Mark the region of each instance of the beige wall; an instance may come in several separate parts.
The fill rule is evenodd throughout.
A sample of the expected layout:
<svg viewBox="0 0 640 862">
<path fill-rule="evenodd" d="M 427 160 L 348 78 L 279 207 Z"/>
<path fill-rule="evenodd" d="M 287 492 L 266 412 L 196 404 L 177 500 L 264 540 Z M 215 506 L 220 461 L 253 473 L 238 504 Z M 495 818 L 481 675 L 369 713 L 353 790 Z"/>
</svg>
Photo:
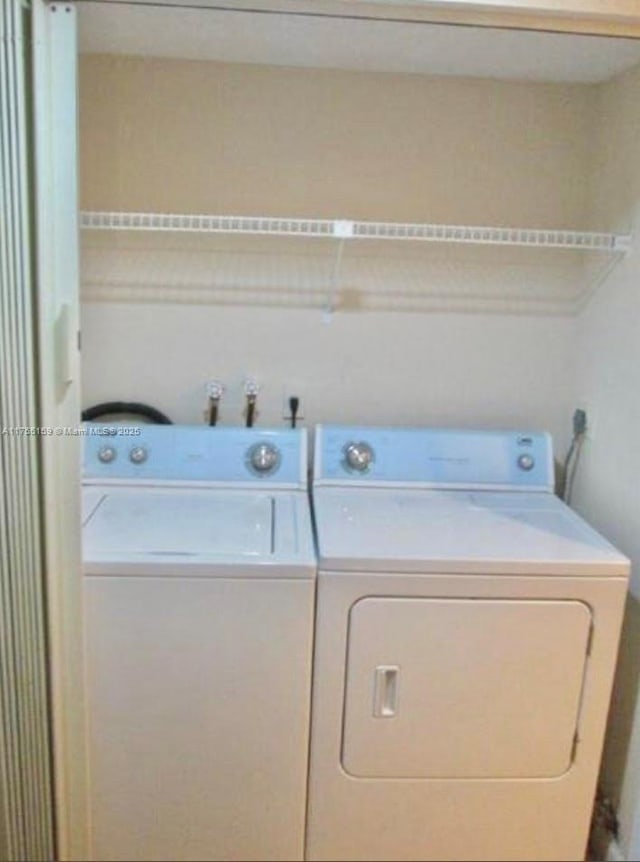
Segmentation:
<svg viewBox="0 0 640 862">
<path fill-rule="evenodd" d="M 517 224 L 545 227 L 579 227 L 584 224 L 588 87 L 548 85 L 325 70 L 291 69 L 201 62 L 84 55 L 81 64 L 81 202 L 83 208 L 406 220 L 476 224 Z"/>
<path fill-rule="evenodd" d="M 640 674 L 639 634 L 640 630 L 640 499 L 638 479 L 640 475 L 640 308 L 640 241 L 637 234 L 640 227 L 640 67 L 598 88 L 593 207 L 611 227 L 634 231 L 634 248 L 591 302 L 579 320 L 576 344 L 578 365 L 577 386 L 592 426 L 585 444 L 576 481 L 575 503 L 579 510 L 631 557 L 633 563 L 631 593 L 628 604 L 604 763 L 604 783 L 620 810 L 621 842 L 627 860 L 640 859 L 640 706 L 637 699 Z"/>
<path fill-rule="evenodd" d="M 86 298 L 84 310 L 84 403 L 118 396 L 155 402 L 179 421 L 200 420 L 205 380 L 214 375 L 230 385 L 223 421 L 238 421 L 243 376 L 253 374 L 262 382 L 262 421 L 279 422 L 284 389 L 293 385 L 304 394 L 307 421 L 411 422 L 549 428 L 563 449 L 571 406 L 573 320 L 569 317 L 482 315 L 496 297 L 516 298 L 497 307 L 510 312 L 520 301 L 561 295 L 568 290 L 559 278 L 564 262 L 553 256 L 429 248 L 430 261 L 407 270 L 416 249 L 385 250 L 396 260 L 379 259 L 380 249 L 364 250 L 363 295 L 348 284 L 341 301 L 351 312 L 339 311 L 327 325 L 319 309 L 325 292 L 313 255 L 303 244 L 298 258 L 274 243 L 275 255 L 222 258 L 219 249 L 172 236 L 143 238 L 85 236 L 84 274 Z M 297 70 L 152 59 L 88 56 L 81 60 L 81 201 L 83 209 L 165 211 L 431 221 L 582 228 L 588 223 L 586 177 L 589 158 L 589 88 L 583 87 L 313 70 Z M 206 278 L 218 275 L 224 259 L 229 270 L 214 293 L 206 289 Z M 245 291 L 248 265 L 258 291 Z M 331 273 L 330 255 L 322 272 Z"/>
<path fill-rule="evenodd" d="M 223 424 L 241 423 L 241 391 L 244 374 L 254 375 L 263 385 L 259 400 L 260 424 L 279 423 L 285 386 L 305 399 L 305 424 L 336 422 L 551 428 L 562 436 L 568 385 L 562 368 L 568 360 L 568 321 L 558 318 L 539 318 L 529 321 L 507 316 L 372 314 L 338 314 L 328 326 L 318 311 L 245 309 L 152 305 L 108 304 L 87 304 L 84 309 L 86 404 L 118 397 L 143 399 L 165 410 L 177 421 L 200 422 L 204 400 L 204 383 L 208 376 L 221 378 L 230 388 L 220 410 Z"/>
<path fill-rule="evenodd" d="M 407 271 L 369 251 L 370 286 L 383 281 L 383 303 L 358 297 L 326 323 L 319 307 L 324 288 L 315 268 L 315 251 L 302 244 L 300 254 L 270 241 L 221 255 L 224 245 L 168 236 L 144 239 L 85 235 L 83 334 L 84 404 L 120 397 L 151 402 L 182 422 L 201 421 L 206 379 L 216 376 L 230 387 L 221 409 L 224 424 L 240 420 L 242 379 L 248 374 L 260 379 L 260 421 L 278 423 L 285 389 L 303 395 L 307 423 L 326 421 L 539 427 L 551 430 L 562 454 L 573 407 L 586 405 L 591 427 L 580 465 L 575 496 L 577 507 L 635 560 L 640 559 L 637 430 L 640 425 L 638 251 L 621 264 L 580 317 L 488 313 L 492 297 L 562 293 L 555 258 L 531 271 L 522 252 L 503 257 L 440 249 L 435 269 L 411 270 L 412 310 L 402 311 L 398 299 L 407 292 Z M 81 193 L 83 209 L 198 212 L 631 229 L 640 218 L 640 70 L 598 88 L 240 66 L 102 56 L 81 59 Z M 639 666 L 637 657 L 638 587 L 634 571 L 634 597 L 630 600 L 604 773 L 606 786 L 621 803 L 622 841 L 629 859 L 640 851 L 640 719 L 634 719 Z M 212 291 L 206 278 L 227 267 Z M 410 260 L 415 252 L 393 252 Z"/>
</svg>

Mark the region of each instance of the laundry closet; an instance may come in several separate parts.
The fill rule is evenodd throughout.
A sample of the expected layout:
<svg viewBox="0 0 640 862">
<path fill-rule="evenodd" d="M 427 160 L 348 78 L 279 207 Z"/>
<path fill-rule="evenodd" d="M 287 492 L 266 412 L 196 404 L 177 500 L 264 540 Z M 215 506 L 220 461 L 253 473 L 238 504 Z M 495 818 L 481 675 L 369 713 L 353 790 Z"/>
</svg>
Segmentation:
<svg viewBox="0 0 640 862">
<path fill-rule="evenodd" d="M 583 409 L 587 424 L 573 483 L 572 506 L 632 559 L 632 574 L 600 783 L 619 819 L 619 849 L 629 861 L 640 851 L 640 786 L 634 773 L 640 750 L 640 718 L 635 719 L 639 666 L 635 648 L 639 618 L 635 561 L 640 559 L 637 426 L 640 299 L 637 295 L 640 197 L 640 40 L 613 33 L 591 35 L 446 23 L 415 4 L 275 4 L 210 3 L 141 5 L 115 2 L 79 3 L 79 187 L 81 246 L 82 407 L 115 401 L 148 403 L 180 424 L 206 422 L 209 386 L 221 384 L 217 423 L 226 427 L 246 422 L 247 385 L 256 387 L 256 426 L 286 427 L 292 396 L 299 399 L 299 422 L 310 429 L 318 423 L 548 431 L 560 463 L 572 440 L 572 416 Z"/>
</svg>

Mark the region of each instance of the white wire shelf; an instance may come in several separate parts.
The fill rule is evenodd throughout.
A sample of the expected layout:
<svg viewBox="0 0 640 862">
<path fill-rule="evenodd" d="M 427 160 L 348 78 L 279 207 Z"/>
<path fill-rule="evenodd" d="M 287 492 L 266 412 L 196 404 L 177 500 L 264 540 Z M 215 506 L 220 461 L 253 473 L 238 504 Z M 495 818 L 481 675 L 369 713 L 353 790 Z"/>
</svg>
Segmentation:
<svg viewBox="0 0 640 862">
<path fill-rule="evenodd" d="M 129 212 L 81 212 L 80 217 L 80 227 L 86 229 L 138 231 L 241 234 L 317 237 L 335 238 L 335 221 L 323 219 L 290 219 L 267 217 L 137 213 Z"/>
<path fill-rule="evenodd" d="M 320 219 L 294 219 L 266 217 L 118 212 L 81 212 L 80 227 L 87 230 L 155 231 L 176 232 L 261 235 L 317 238 L 412 241 L 550 248 L 624 254 L 631 248 L 631 236 L 626 234 L 519 228 L 471 226 Z"/>
</svg>

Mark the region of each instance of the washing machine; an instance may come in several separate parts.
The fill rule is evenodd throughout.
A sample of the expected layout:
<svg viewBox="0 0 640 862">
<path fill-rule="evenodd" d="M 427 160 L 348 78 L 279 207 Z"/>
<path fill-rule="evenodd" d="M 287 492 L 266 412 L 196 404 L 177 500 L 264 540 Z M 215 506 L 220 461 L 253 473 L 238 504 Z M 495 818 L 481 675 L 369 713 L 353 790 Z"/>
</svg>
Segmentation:
<svg viewBox="0 0 640 862">
<path fill-rule="evenodd" d="M 629 562 L 554 495 L 552 445 L 549 436 L 540 433 L 484 432 L 325 426 L 317 429 L 313 497 L 319 565 L 313 686 L 310 776 L 306 857 L 313 860 L 584 860 L 628 579 Z"/>
<path fill-rule="evenodd" d="M 141 427 L 86 425 L 83 533 L 92 859 L 105 860 L 293 860 L 303 858 L 309 727 L 314 592 L 316 566 L 307 491 L 307 446 L 305 432 L 145 425 Z"/>
</svg>

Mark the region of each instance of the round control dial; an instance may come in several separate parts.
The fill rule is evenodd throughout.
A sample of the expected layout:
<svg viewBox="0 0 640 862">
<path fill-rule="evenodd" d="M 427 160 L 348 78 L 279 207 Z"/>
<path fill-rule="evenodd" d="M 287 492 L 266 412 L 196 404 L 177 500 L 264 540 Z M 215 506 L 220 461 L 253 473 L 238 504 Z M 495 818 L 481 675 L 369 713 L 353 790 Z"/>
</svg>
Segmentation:
<svg viewBox="0 0 640 862">
<path fill-rule="evenodd" d="M 251 470 L 258 475 L 266 475 L 275 471 L 278 467 L 280 463 L 280 453 L 277 447 L 269 443 L 262 442 L 253 445 L 247 452 L 246 460 Z"/>
<path fill-rule="evenodd" d="M 344 458 L 345 464 L 349 470 L 363 473 L 369 470 L 375 459 L 374 449 L 367 443 L 362 441 L 360 442 L 350 442 L 344 448 Z"/>
<path fill-rule="evenodd" d="M 147 460 L 148 456 L 148 450 L 141 446 L 138 446 L 131 449 L 129 453 L 129 458 L 132 463 L 137 464 L 142 464 Z"/>
<path fill-rule="evenodd" d="M 533 456 L 527 453 L 523 453 L 518 457 L 517 462 L 518 466 L 521 470 L 528 471 L 532 470 L 535 465 L 535 460 Z"/>
<path fill-rule="evenodd" d="M 117 452 L 115 448 L 111 446 L 103 446 L 97 451 L 97 456 L 100 462 L 107 464 L 113 462 L 117 456 Z"/>
</svg>

